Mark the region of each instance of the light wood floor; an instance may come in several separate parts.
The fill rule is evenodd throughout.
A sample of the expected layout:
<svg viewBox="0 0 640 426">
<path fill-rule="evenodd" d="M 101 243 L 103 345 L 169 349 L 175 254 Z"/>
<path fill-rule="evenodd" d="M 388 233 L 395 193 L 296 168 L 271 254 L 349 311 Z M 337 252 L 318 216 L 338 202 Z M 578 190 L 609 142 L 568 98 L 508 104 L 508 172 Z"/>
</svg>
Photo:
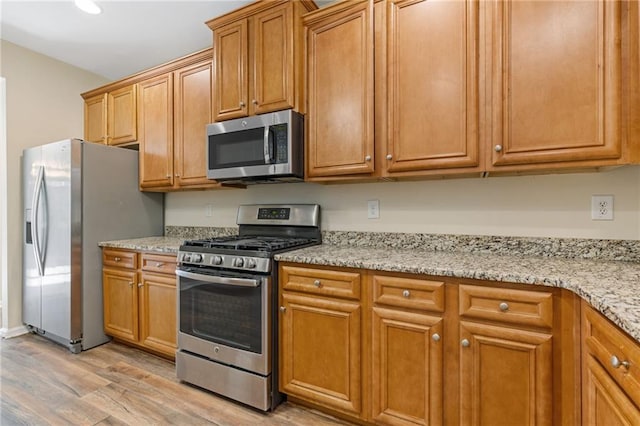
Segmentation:
<svg viewBox="0 0 640 426">
<path fill-rule="evenodd" d="M 347 423 L 288 402 L 283 403 L 274 412 L 266 414 L 245 407 L 192 386 L 180 382 L 176 379 L 173 363 L 127 346 L 112 342 L 75 355 L 66 349 L 39 336 L 29 334 L 0 341 L 0 425 L 7 425 L 218 425 L 281 425 L 292 426 L 347 425 Z"/>
</svg>

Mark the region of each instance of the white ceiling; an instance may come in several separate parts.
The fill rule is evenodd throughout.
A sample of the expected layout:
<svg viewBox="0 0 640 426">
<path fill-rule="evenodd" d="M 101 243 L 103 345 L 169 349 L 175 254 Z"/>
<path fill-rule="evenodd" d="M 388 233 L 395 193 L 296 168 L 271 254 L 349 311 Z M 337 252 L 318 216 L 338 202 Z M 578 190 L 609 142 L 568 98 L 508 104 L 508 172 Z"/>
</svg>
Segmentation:
<svg viewBox="0 0 640 426">
<path fill-rule="evenodd" d="M 104 12 L 98 15 L 89 15 L 76 8 L 72 0 L 60 1 L 0 0 L 0 38 L 26 48 L 98 74 L 112 81 L 211 46 L 212 34 L 205 21 L 252 2 L 248 0 L 155 1 L 147 0 L 130 1 L 114 0 L 95 0 Z M 336 0 L 321 0 L 316 2 L 320 6 Z"/>
</svg>

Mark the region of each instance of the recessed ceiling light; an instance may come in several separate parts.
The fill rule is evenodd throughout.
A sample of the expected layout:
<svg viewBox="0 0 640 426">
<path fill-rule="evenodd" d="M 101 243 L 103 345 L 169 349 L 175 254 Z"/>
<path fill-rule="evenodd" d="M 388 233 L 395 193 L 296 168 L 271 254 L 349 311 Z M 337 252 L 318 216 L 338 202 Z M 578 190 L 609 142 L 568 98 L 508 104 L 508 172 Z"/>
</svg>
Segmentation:
<svg viewBox="0 0 640 426">
<path fill-rule="evenodd" d="M 75 4 L 78 8 L 87 13 L 92 14 L 100 14 L 101 12 L 101 8 L 92 0 L 75 0 Z"/>
</svg>

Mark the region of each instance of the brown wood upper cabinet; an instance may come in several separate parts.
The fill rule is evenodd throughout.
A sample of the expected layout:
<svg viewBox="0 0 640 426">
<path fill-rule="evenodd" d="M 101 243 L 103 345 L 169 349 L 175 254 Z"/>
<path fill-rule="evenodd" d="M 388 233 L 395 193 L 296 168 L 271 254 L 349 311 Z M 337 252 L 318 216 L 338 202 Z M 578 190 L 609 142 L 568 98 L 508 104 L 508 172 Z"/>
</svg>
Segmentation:
<svg viewBox="0 0 640 426">
<path fill-rule="evenodd" d="M 138 114 L 140 139 L 140 188 L 149 191 L 165 191 L 189 188 L 201 188 L 218 187 L 217 183 L 206 178 L 206 125 L 212 121 L 212 101 L 211 50 L 203 52 L 187 64 L 172 71 L 143 81 L 138 84 Z"/>
<path fill-rule="evenodd" d="M 136 85 L 132 84 L 108 92 L 86 95 L 85 100 L 84 113 L 84 140 L 111 145 L 118 145 L 136 142 L 137 138 L 136 97 Z"/>
<path fill-rule="evenodd" d="M 219 121 L 290 108 L 301 110 L 302 83 L 301 54 L 302 50 L 300 18 L 302 14 L 317 7 L 310 1 L 277 0 L 279 1 L 258 1 L 235 11 L 207 22 L 213 32 L 214 66 L 213 72 L 216 91 L 214 97 L 214 121 Z"/>
<path fill-rule="evenodd" d="M 579 2 L 501 1 L 347 0 L 304 16 L 307 75 L 307 179 L 316 181 L 356 179 L 396 178 L 450 174 L 474 176 L 483 172 L 550 171 L 561 168 L 588 168 L 637 162 L 640 113 L 638 73 L 638 2 L 594 0 Z"/>
</svg>

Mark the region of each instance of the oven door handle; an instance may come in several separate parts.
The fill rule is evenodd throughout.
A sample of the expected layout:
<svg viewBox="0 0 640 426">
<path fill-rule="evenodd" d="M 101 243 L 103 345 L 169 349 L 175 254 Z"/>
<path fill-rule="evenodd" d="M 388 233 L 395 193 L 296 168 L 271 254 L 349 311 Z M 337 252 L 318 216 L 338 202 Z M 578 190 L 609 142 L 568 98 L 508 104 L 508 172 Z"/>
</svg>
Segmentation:
<svg viewBox="0 0 640 426">
<path fill-rule="evenodd" d="M 175 271 L 176 275 L 180 277 L 212 283 L 216 284 L 236 286 L 247 287 L 257 287 L 261 284 L 258 280 L 238 278 L 235 278 L 216 276 L 207 275 L 178 270 Z"/>
</svg>

